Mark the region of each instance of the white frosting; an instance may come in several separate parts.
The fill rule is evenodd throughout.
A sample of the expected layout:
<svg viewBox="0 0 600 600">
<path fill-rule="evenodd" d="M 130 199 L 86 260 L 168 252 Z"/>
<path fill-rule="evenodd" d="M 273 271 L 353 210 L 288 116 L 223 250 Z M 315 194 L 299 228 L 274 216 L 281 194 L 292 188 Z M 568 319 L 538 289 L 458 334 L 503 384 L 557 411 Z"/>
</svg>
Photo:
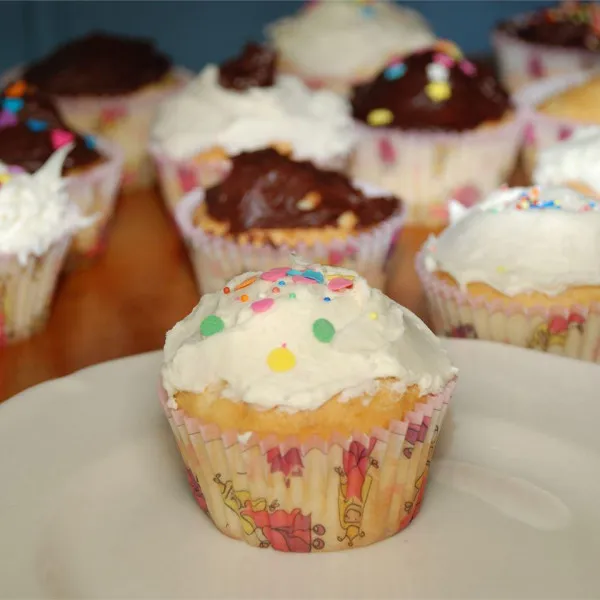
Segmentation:
<svg viewBox="0 0 600 600">
<path fill-rule="evenodd" d="M 600 285 L 600 205 L 594 200 L 567 188 L 557 187 L 513 188 L 501 189 L 493 193 L 483 202 L 469 209 L 460 209 L 457 203 L 453 205 L 451 225 L 437 237 L 431 235 L 424 248 L 426 269 L 449 273 L 463 289 L 468 283 L 482 282 L 509 296 L 535 291 L 551 295 L 559 294 L 571 286 Z M 553 203 L 559 207 L 531 208 L 523 198 L 539 190 L 538 204 Z"/>
<path fill-rule="evenodd" d="M 168 332 L 164 349 L 163 384 L 170 396 L 179 390 L 201 393 L 211 385 L 226 382 L 226 397 L 267 409 L 275 407 L 289 411 L 316 409 L 333 396 L 345 390 L 351 390 L 359 395 L 374 388 L 370 385 L 376 378 L 396 377 L 404 386 L 417 385 L 423 394 L 439 392 L 456 373 L 438 338 L 412 313 L 394 302 L 377 289 L 371 289 L 363 278 L 346 269 L 313 265 L 308 272 L 324 277 L 324 283 L 294 282 L 292 276 L 278 275 L 274 281 L 263 280 L 260 273 L 248 273 L 235 278 L 227 285 L 232 291 L 228 294 L 221 292 L 205 295 L 190 315 Z M 281 372 L 272 370 L 268 360 L 274 349 L 295 357 L 295 366 Z M 330 341 L 319 341 L 312 330 L 317 319 L 326 319 L 336 329 Z M 221 332 L 206 337 L 201 334 L 201 325 L 206 317 L 222 319 L 224 326 Z M 333 291 L 329 288 L 334 277 L 352 279 L 353 288 Z M 251 304 L 257 300 L 272 304 L 263 312 L 255 312 Z M 257 281 L 235 292 L 236 286 L 252 276 L 257 276 Z M 241 294 L 248 295 L 248 302 L 240 301 Z M 290 267 L 304 272 L 304 266 Z"/>
<path fill-rule="evenodd" d="M 545 185 L 559 185 L 567 183 L 580 182 L 591 188 L 600 195 L 600 127 L 596 126 L 578 128 L 569 139 L 557 143 L 544 149 L 539 153 L 537 165 L 534 174 L 535 183 Z"/>
<path fill-rule="evenodd" d="M 257 87 L 244 91 L 229 90 L 220 86 L 218 80 L 218 67 L 209 65 L 181 92 L 168 98 L 160 107 L 152 132 L 153 141 L 168 155 L 177 160 L 189 158 L 201 151 L 220 146 L 230 155 L 261 149 L 279 142 L 290 144 L 297 160 L 311 160 L 317 163 L 322 163 L 348 155 L 354 144 L 355 134 L 348 101 L 328 90 L 311 91 L 298 78 L 280 75 L 273 87 Z"/>
<path fill-rule="evenodd" d="M 268 27 L 267 33 L 283 59 L 291 62 L 306 75 L 317 77 L 370 77 L 379 71 L 392 56 L 407 54 L 433 44 L 436 39 L 423 17 L 414 10 L 384 1 L 369 3 L 325 0 L 305 8 L 298 14 L 278 21 Z"/>
<path fill-rule="evenodd" d="M 23 265 L 31 255 L 40 256 L 46 253 L 52 244 L 67 235 L 91 223 L 92 219 L 83 218 L 76 206 L 72 204 L 64 187 L 65 180 L 61 178 L 62 166 L 66 156 L 73 147 L 69 144 L 57 150 L 35 174 L 22 173 L 12 174 L 6 165 L 0 164 L 0 175 L 8 180 L 0 186 L 0 254 L 15 254 Z"/>
</svg>

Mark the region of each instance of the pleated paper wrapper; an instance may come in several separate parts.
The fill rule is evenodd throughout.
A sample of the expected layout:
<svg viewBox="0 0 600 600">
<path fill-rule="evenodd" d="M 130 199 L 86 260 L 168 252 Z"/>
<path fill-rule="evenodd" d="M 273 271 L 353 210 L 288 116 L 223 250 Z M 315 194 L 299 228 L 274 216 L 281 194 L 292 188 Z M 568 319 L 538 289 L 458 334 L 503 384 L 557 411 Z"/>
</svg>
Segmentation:
<svg viewBox="0 0 600 600">
<path fill-rule="evenodd" d="M 497 61 L 501 80 L 507 89 L 513 93 L 532 83 L 545 79 L 563 76 L 586 71 L 592 68 L 600 67 L 600 53 L 581 49 L 530 43 L 502 31 L 495 31 L 492 36 L 492 43 Z"/>
<path fill-rule="evenodd" d="M 487 301 L 480 297 L 472 296 L 456 287 L 440 280 L 426 269 L 423 252 L 416 258 L 416 269 L 424 288 L 433 324 L 433 330 L 439 335 L 450 337 L 489 340 L 591 362 L 600 363 L 600 304 L 564 306 L 525 306 L 515 303 L 511 305 Z"/>
<path fill-rule="evenodd" d="M 288 552 L 336 551 L 365 546 L 394 535 L 409 525 L 419 512 L 428 477 L 429 467 L 454 384 L 450 382 L 440 394 L 426 397 L 403 421 L 392 422 L 388 429 L 376 429 L 368 433 L 355 433 L 350 436 L 334 435 L 329 439 L 312 438 L 304 443 L 292 438 L 281 441 L 269 438 L 261 439 L 249 432 L 221 431 L 215 426 L 189 417 L 180 409 L 172 407 L 165 391 L 161 389 L 161 400 L 186 468 L 188 480 L 197 503 L 223 534 L 254 546 Z"/>
<path fill-rule="evenodd" d="M 434 227 L 446 224 L 448 219 L 447 198 L 455 198 L 467 207 L 475 204 L 508 179 L 516 161 L 522 133 L 522 119 L 516 114 L 502 122 L 465 132 L 415 132 L 383 127 L 369 127 L 358 123 L 359 138 L 351 164 L 350 173 L 357 180 L 368 182 L 390 191 L 404 200 L 408 207 L 407 221 L 412 224 Z"/>
<path fill-rule="evenodd" d="M 66 255 L 71 238 L 67 236 L 54 243 L 43 256 L 29 256 L 26 262 L 22 264 L 14 254 L 0 254 L 0 347 L 30 337 L 45 326 L 48 318 L 54 292 Z"/>
<path fill-rule="evenodd" d="M 336 266 L 355 270 L 366 279 L 372 287 L 384 288 L 386 279 L 385 266 L 404 225 L 405 209 L 401 210 L 386 220 L 363 233 L 312 245 L 300 244 L 292 246 L 282 246 L 241 244 L 232 239 L 207 233 L 193 224 L 194 212 L 204 200 L 204 191 L 199 189 L 187 194 L 176 208 L 175 221 L 186 244 L 198 286 L 203 294 L 221 290 L 231 278 L 247 271 L 262 271 L 288 264 L 293 253 L 306 262 Z M 370 186 L 365 186 L 365 192 L 369 195 L 387 194 Z"/>
</svg>

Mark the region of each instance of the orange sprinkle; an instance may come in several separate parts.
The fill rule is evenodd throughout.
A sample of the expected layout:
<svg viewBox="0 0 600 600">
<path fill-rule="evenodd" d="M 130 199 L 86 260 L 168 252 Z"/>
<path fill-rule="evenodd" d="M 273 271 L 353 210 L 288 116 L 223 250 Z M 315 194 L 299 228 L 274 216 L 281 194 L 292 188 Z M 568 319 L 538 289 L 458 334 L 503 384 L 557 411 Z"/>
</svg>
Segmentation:
<svg viewBox="0 0 600 600">
<path fill-rule="evenodd" d="M 229 294 L 231 291 L 229 287 L 224 287 L 223 292 L 225 294 Z"/>
<path fill-rule="evenodd" d="M 272 290 L 273 293 L 278 293 L 280 292 L 280 288 L 276 286 L 277 287 L 273 287 Z"/>
<path fill-rule="evenodd" d="M 258 278 L 254 276 L 247 279 L 243 281 L 235 287 L 236 292 L 237 291 L 243 289 L 253 284 L 257 279 Z"/>
<path fill-rule="evenodd" d="M 18 80 L 7 88 L 5 91 L 5 95 L 8 97 L 21 97 L 25 92 L 27 88 L 26 82 L 22 80 Z"/>
<path fill-rule="evenodd" d="M 247 294 L 243 294 L 240 296 L 240 300 L 243 302 L 247 302 L 249 299 L 249 298 Z"/>
</svg>

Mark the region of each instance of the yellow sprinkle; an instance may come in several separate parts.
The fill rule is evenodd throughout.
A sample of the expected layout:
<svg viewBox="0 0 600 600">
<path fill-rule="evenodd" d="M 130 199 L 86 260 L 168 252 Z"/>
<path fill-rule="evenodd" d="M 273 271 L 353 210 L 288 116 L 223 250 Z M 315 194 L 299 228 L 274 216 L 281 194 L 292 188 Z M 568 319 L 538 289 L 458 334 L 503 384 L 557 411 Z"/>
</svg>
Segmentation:
<svg viewBox="0 0 600 600">
<path fill-rule="evenodd" d="M 355 275 L 350 275 L 338 273 L 334 273 L 336 274 L 329 274 L 325 277 L 327 281 L 331 281 L 333 279 L 341 277 L 348 279 L 353 281 L 355 279 Z"/>
<path fill-rule="evenodd" d="M 501 265 L 496 268 L 496 269 L 498 273 L 505 273 L 507 270 L 508 269 L 504 266 Z"/>
<path fill-rule="evenodd" d="M 2 173 L 4 174 L 0 174 L 0 184 L 3 184 L 7 182 L 11 179 L 11 175 L 8 173 Z"/>
<path fill-rule="evenodd" d="M 425 88 L 425 91 L 428 97 L 434 102 L 442 102 L 450 98 L 451 94 L 451 90 L 450 85 L 446 82 L 441 81 L 437 82 L 429 82 Z"/>
<path fill-rule="evenodd" d="M 384 126 L 390 124 L 393 120 L 393 115 L 391 111 L 387 109 L 382 108 L 378 109 L 375 109 L 370 112 L 367 117 L 367 122 L 372 126 Z"/>
<path fill-rule="evenodd" d="M 296 359 L 293 353 L 288 349 L 284 347 L 279 347 L 270 352 L 267 357 L 267 363 L 270 369 L 275 372 L 285 372 L 292 369 L 296 363 Z"/>
<path fill-rule="evenodd" d="M 369 313 L 369 318 L 373 320 L 376 320 L 378 318 L 378 314 L 376 312 L 373 312 Z"/>
</svg>

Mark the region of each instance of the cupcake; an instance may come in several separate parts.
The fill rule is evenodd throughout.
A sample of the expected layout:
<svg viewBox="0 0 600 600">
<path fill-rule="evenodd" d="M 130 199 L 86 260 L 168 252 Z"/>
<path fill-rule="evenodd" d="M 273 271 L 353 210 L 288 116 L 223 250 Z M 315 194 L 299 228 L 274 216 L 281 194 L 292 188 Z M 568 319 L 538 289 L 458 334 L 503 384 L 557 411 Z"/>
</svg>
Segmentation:
<svg viewBox="0 0 600 600">
<path fill-rule="evenodd" d="M 447 220 L 447 201 L 451 196 L 470 206 L 506 180 L 513 167 L 518 149 L 521 127 L 508 95 L 488 68 L 469 62 L 452 42 L 440 41 L 432 48 L 409 55 L 404 60 L 391 62 L 371 83 L 355 88 L 352 99 L 353 115 L 359 127 L 359 137 L 350 172 L 355 178 L 376 184 L 401 196 L 408 203 L 408 219 L 414 222 L 430 226 L 442 225 Z"/>
<path fill-rule="evenodd" d="M 70 200 L 65 188 L 65 180 L 60 177 L 63 163 L 72 147 L 62 146 L 34 175 L 4 164 L 0 164 L 0 346 L 30 336 L 46 324 L 53 294 L 73 232 L 88 225 L 90 219 L 83 217 L 78 209 Z"/>
<path fill-rule="evenodd" d="M 76 130 L 99 135 L 121 146 L 125 155 L 124 186 L 131 189 L 151 184 L 153 179 L 152 165 L 147 154 L 149 128 L 159 102 L 181 86 L 186 77 L 174 69 L 168 57 L 157 50 L 151 41 L 100 33 L 92 33 L 57 48 L 53 53 L 26 67 L 21 75 L 25 80 L 56 99 L 68 124 Z"/>
<path fill-rule="evenodd" d="M 493 34 L 492 39 L 502 81 L 512 93 L 525 85 L 542 78 L 567 75 L 600 65 L 600 6 L 594 3 L 562 2 L 560 6 L 553 8 L 544 8 L 506 21 L 498 25 Z"/>
<path fill-rule="evenodd" d="M 538 154 L 536 166 L 533 177 L 535 183 L 541 185 L 563 185 L 576 190 L 587 196 L 600 197 L 600 126 L 589 126 L 576 129 L 571 137 L 548 147 Z"/>
<path fill-rule="evenodd" d="M 294 161 L 271 148 L 237 155 L 231 159 L 232 169 L 222 182 L 206 190 L 194 190 L 178 205 L 175 216 L 183 237 L 187 242 L 199 289 L 204 293 L 218 291 L 236 274 L 249 270 L 267 270 L 280 264 L 289 257 L 290 252 L 296 252 L 311 262 L 327 262 L 359 271 L 374 286 L 383 287 L 385 280 L 384 268 L 393 243 L 403 222 L 404 210 L 398 199 L 376 189 L 354 185 L 341 173 L 320 169 L 309 162 Z"/>
<path fill-rule="evenodd" d="M 68 144 L 71 148 L 63 163 L 63 175 L 66 179 L 65 190 L 84 216 L 95 216 L 89 225 L 76 233 L 71 248 L 69 262 L 73 263 L 96 256 L 102 251 L 106 226 L 113 213 L 122 169 L 122 153 L 119 148 L 89 134 L 81 135 L 66 125 L 52 98 L 20 80 L 3 89 L 0 95 L 0 161 L 14 167 L 18 167 L 31 174 L 36 173 L 56 150 Z"/>
<path fill-rule="evenodd" d="M 267 28 L 267 35 L 279 54 L 278 71 L 299 76 L 312 88 L 328 88 L 343 94 L 348 94 L 353 86 L 371 80 L 391 59 L 429 46 L 435 42 L 435 37 L 425 19 L 414 10 L 383 0 L 372 2 L 343 2 L 328 0 L 309 4 L 296 15 L 279 20 Z"/>
<path fill-rule="evenodd" d="M 420 510 L 431 460 L 457 373 L 438 340 L 415 315 L 386 297 L 353 271 L 317 265 L 294 266 L 238 275 L 223 290 L 204 296 L 198 306 L 167 334 L 164 352 L 161 399 L 184 462 L 195 499 L 221 532 L 252 545 L 287 552 L 335 551 L 365 546 L 390 537 L 406 527 Z"/>
<path fill-rule="evenodd" d="M 453 337 L 468 337 L 490 340 L 600 363 L 600 203 L 571 189 L 562 187 L 502 188 L 470 210 L 453 203 L 453 224 L 437 237 L 431 236 L 417 258 L 417 268 L 428 299 L 437 333 Z"/>
<path fill-rule="evenodd" d="M 179 94 L 166 101 L 161 107 L 152 131 L 152 151 L 156 159 L 163 193 L 168 206 L 173 209 L 185 193 L 196 187 L 209 187 L 220 181 L 230 166 L 228 158 L 242 152 L 272 147 L 299 160 L 309 160 L 323 167 L 343 169 L 355 140 L 355 135 L 349 107 L 345 100 L 330 91 L 311 92 L 297 77 L 275 75 L 275 53 L 257 44 L 248 44 L 241 55 L 219 66 L 209 65 Z"/>
</svg>

